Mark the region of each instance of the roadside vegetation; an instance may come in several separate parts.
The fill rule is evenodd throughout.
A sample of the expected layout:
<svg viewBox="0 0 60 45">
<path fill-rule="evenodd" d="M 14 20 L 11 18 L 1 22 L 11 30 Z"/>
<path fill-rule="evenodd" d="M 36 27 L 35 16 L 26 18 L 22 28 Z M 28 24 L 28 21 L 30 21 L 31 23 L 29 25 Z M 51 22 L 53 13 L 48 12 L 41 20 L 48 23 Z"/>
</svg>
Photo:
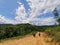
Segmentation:
<svg viewBox="0 0 60 45">
<path fill-rule="evenodd" d="M 56 42 L 60 42 L 60 26 L 55 26 L 57 27 L 47 28 L 45 31 L 48 35 L 49 36 L 53 37 Z"/>
</svg>

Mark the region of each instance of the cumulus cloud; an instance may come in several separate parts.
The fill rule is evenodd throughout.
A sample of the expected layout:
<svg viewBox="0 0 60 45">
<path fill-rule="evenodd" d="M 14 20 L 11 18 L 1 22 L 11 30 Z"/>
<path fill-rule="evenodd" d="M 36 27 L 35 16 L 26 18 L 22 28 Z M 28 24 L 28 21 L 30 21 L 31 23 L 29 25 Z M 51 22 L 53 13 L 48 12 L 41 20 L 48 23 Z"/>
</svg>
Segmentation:
<svg viewBox="0 0 60 45">
<path fill-rule="evenodd" d="M 54 8 L 58 7 L 56 8 L 59 8 L 60 2 L 60 0 L 25 0 L 27 1 L 30 8 L 31 9 L 27 9 L 29 10 L 27 13 L 24 6 L 25 5 L 20 2 L 17 2 L 21 5 L 16 9 L 16 15 L 15 19 L 21 23 L 29 23 L 37 25 L 49 25 L 54 24 L 55 21 L 53 17 L 43 18 L 37 18 L 37 16 L 42 15 L 46 13 L 52 12 L 54 9 Z"/>
<path fill-rule="evenodd" d="M 20 21 L 20 23 L 24 23 L 27 19 L 27 16 L 26 18 L 27 14 L 25 10 L 24 5 L 23 4 L 19 6 L 16 10 L 16 11 L 17 16 L 14 18 L 18 21 Z"/>
</svg>

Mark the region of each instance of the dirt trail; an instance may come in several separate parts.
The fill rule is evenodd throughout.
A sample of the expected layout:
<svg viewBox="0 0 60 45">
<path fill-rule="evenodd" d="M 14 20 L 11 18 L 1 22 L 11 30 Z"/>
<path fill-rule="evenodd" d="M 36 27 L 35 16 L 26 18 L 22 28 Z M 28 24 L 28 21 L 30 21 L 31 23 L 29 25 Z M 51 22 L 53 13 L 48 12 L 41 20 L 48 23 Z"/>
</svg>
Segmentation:
<svg viewBox="0 0 60 45">
<path fill-rule="evenodd" d="M 10 40 L 3 42 L 0 43 L 0 45 L 60 45 L 58 43 L 54 42 L 50 42 L 52 39 L 53 38 L 48 38 L 46 34 L 44 32 L 40 32 L 40 35 L 39 37 L 38 33 L 39 35 L 39 31 L 37 34 L 36 32 L 36 37 L 34 37 L 30 35 L 31 36 L 26 36 L 23 38 Z M 46 42 L 46 40 L 49 41 L 49 42 Z"/>
</svg>

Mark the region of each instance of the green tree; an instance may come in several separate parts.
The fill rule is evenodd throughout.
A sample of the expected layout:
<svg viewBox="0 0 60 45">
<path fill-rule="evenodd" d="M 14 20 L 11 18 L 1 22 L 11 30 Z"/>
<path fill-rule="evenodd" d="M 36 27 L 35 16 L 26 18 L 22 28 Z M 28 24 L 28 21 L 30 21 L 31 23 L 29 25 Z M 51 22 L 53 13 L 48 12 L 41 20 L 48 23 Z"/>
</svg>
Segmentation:
<svg viewBox="0 0 60 45">
<path fill-rule="evenodd" d="M 55 8 L 53 12 L 54 13 L 54 17 L 60 26 L 60 17 L 58 13 L 57 8 Z M 55 22 L 55 24 L 56 24 L 56 23 Z"/>
</svg>

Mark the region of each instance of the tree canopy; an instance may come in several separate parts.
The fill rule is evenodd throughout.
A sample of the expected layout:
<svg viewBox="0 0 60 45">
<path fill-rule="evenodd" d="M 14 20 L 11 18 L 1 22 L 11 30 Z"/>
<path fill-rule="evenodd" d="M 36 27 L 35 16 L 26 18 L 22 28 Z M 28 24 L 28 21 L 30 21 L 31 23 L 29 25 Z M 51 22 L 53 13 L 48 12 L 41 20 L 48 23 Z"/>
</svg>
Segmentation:
<svg viewBox="0 0 60 45">
<path fill-rule="evenodd" d="M 54 17 L 55 19 L 58 23 L 60 26 L 60 17 L 57 9 L 56 7 L 53 11 Z"/>
</svg>

